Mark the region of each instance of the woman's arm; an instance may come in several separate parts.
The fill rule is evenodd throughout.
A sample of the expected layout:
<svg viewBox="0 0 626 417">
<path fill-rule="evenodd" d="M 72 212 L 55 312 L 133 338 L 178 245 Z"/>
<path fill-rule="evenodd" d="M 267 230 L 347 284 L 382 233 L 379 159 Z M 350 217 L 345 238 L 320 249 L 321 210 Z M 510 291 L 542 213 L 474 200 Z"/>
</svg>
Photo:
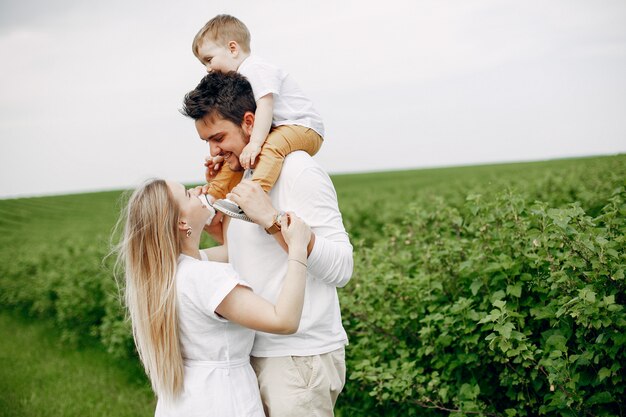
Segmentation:
<svg viewBox="0 0 626 417">
<path fill-rule="evenodd" d="M 228 252 L 227 247 L 224 243 L 224 245 L 212 247 L 210 248 L 200 250 L 205 253 L 209 261 L 219 262 L 226 263 L 228 262 Z"/>
<path fill-rule="evenodd" d="M 230 217 L 224 217 L 222 213 L 218 212 L 214 218 L 210 225 L 205 226 L 204 230 L 211 235 L 214 239 L 223 244 L 221 245 L 201 250 L 206 254 L 209 261 L 221 262 L 225 263 L 228 262 L 228 248 L 226 240 L 226 234 L 227 226 L 230 220 Z M 216 225 L 216 218 L 218 218 L 217 222 L 220 225 Z M 215 231 L 219 229 L 219 233 Z"/>
<path fill-rule="evenodd" d="M 310 228 L 300 219 L 290 212 L 289 216 L 283 216 L 281 220 L 281 233 L 289 247 L 289 257 L 287 274 L 275 305 L 252 292 L 249 288 L 238 285 L 229 293 L 215 310 L 220 315 L 231 321 L 252 329 L 269 333 L 284 334 L 291 334 L 297 331 L 301 317 L 306 283 L 307 257 L 306 247 L 310 238 Z"/>
</svg>

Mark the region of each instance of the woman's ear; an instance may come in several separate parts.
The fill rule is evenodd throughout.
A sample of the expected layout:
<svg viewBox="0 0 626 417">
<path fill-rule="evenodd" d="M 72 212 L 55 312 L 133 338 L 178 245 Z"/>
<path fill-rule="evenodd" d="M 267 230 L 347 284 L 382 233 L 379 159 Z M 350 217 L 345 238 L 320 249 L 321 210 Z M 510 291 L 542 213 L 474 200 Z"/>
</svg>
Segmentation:
<svg viewBox="0 0 626 417">
<path fill-rule="evenodd" d="M 178 223 L 178 230 L 181 231 L 186 232 L 189 228 L 186 221 L 182 220 L 181 219 Z"/>
</svg>

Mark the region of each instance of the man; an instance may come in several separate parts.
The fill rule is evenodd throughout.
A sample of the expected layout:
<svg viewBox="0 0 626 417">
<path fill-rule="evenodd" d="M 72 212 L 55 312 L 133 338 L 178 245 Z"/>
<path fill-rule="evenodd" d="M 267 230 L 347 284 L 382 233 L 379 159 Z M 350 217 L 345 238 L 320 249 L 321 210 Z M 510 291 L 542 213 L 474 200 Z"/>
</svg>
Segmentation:
<svg viewBox="0 0 626 417">
<path fill-rule="evenodd" d="M 308 248 L 308 276 L 302 317 L 298 331 L 294 335 L 280 336 L 257 332 L 252 353 L 252 364 L 256 372 L 266 413 L 271 417 L 320 415 L 332 416 L 335 402 L 345 382 L 345 346 L 348 341 L 342 324 L 336 287 L 345 286 L 351 277 L 353 268 L 352 249 L 339 212 L 336 193 L 328 175 L 307 153 L 300 151 L 287 155 L 278 180 L 267 196 L 257 184 L 245 180 L 227 195 L 262 226 L 235 219 L 225 220 L 223 233 L 225 244 L 228 248 L 229 260 L 240 275 L 250 283 L 255 292 L 273 302 L 277 297 L 289 260 L 285 251 L 272 235 L 278 231 L 281 212 L 293 211 L 311 227 L 312 233 Z M 239 74 L 212 72 L 204 78 L 196 88 L 185 97 L 183 113 L 196 121 L 196 127 L 200 138 L 208 143 L 213 156 L 221 155 L 232 170 L 242 171 L 238 156 L 249 141 L 254 123 L 255 102 L 251 87 L 245 78 Z"/>
</svg>

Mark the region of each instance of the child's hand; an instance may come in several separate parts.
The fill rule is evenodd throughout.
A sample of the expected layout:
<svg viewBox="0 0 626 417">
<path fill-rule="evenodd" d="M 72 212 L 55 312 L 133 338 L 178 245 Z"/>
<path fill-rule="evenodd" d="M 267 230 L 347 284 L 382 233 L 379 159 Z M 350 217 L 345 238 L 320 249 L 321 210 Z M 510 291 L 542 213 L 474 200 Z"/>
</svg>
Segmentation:
<svg viewBox="0 0 626 417">
<path fill-rule="evenodd" d="M 210 156 L 206 156 L 204 166 L 206 167 L 205 174 L 205 178 L 208 184 L 213 180 L 221 168 L 223 161 L 223 157 L 219 156 L 214 157 Z"/>
<path fill-rule="evenodd" d="M 255 165 L 255 161 L 261 150 L 261 148 L 258 144 L 250 143 L 244 147 L 240 156 L 240 162 L 241 166 L 245 169 L 249 169 Z"/>
</svg>

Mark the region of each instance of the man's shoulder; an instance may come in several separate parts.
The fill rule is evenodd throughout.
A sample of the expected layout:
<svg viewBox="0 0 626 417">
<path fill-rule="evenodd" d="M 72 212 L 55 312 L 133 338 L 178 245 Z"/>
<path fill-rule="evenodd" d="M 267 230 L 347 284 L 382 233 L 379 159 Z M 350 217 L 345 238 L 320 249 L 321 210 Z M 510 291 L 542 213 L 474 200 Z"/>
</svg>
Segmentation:
<svg viewBox="0 0 626 417">
<path fill-rule="evenodd" d="M 288 154 L 285 158 L 281 173 L 285 172 L 289 172 L 290 174 L 303 171 L 308 169 L 312 169 L 319 170 L 325 172 L 321 166 L 308 153 L 304 151 L 296 151 Z"/>
<path fill-rule="evenodd" d="M 276 184 L 276 188 L 287 189 L 305 189 L 311 187 L 318 189 L 334 188 L 331 179 L 324 169 L 307 153 L 303 151 L 296 151 L 287 155 L 284 161 L 279 178 Z"/>
</svg>

